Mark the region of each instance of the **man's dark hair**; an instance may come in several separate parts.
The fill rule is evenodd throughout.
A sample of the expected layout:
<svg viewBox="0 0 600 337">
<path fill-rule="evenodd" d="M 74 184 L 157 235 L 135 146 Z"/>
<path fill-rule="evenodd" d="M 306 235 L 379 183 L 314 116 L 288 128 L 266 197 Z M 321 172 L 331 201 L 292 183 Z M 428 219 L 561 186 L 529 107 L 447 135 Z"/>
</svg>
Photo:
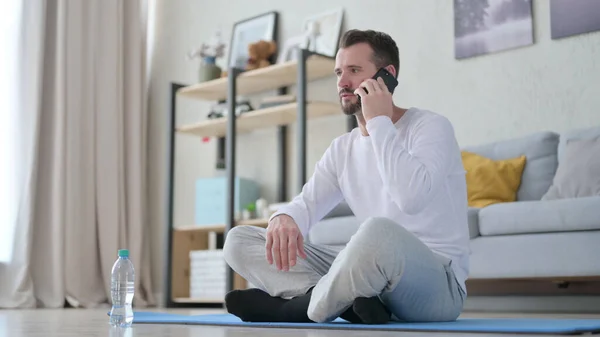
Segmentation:
<svg viewBox="0 0 600 337">
<path fill-rule="evenodd" d="M 399 70 L 399 51 L 396 43 L 388 34 L 372 30 L 363 30 L 353 29 L 344 33 L 340 39 L 339 48 L 346 48 L 359 43 L 368 43 L 373 50 L 372 61 L 376 66 L 378 68 L 384 67 L 391 64 L 395 67 L 397 78 Z"/>
</svg>

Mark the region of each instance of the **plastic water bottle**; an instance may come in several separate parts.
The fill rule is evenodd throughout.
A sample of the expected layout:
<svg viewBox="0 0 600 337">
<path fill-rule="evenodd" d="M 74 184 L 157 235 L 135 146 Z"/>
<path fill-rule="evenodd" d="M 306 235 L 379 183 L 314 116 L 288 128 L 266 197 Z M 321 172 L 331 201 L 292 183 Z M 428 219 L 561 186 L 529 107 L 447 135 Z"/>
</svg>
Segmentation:
<svg viewBox="0 0 600 337">
<path fill-rule="evenodd" d="M 118 258 L 112 267 L 111 286 L 112 308 L 110 314 L 110 324 L 113 326 L 127 327 L 131 326 L 133 319 L 133 312 L 132 305 L 134 294 L 134 288 L 135 273 L 133 264 L 129 258 L 129 251 L 125 249 L 118 250 Z"/>
</svg>

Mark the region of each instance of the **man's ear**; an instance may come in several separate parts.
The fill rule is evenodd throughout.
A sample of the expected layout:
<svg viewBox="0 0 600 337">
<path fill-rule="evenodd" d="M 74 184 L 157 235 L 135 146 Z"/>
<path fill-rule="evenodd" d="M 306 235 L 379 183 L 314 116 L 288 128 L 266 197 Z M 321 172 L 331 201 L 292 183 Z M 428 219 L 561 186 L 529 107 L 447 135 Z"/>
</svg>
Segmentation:
<svg viewBox="0 0 600 337">
<path fill-rule="evenodd" d="M 397 73 L 395 67 L 393 65 L 389 65 L 384 68 L 391 74 L 393 74 L 391 75 L 397 78 Z"/>
</svg>

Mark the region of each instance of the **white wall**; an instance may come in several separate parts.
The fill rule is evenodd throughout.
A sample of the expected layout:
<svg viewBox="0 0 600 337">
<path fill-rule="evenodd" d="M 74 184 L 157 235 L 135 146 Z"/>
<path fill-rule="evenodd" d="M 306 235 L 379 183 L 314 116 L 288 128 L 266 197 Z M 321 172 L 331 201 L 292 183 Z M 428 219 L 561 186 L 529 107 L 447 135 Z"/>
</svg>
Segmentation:
<svg viewBox="0 0 600 337">
<path fill-rule="evenodd" d="M 185 52 L 209 39 L 217 27 L 221 27 L 227 42 L 234 22 L 272 10 L 280 11 L 280 41 L 298 34 L 304 18 L 316 13 L 341 6 L 345 8 L 345 28 L 373 29 L 388 32 L 398 43 L 401 55 L 400 84 L 395 96 L 395 102 L 403 107 L 416 106 L 431 109 L 448 116 L 454 124 L 460 144 L 464 146 L 522 135 L 539 130 L 563 130 L 600 124 L 600 33 L 587 34 L 554 41 L 550 39 L 549 1 L 534 0 L 534 17 L 535 45 L 459 61 L 455 60 L 453 48 L 453 6 L 451 0 L 361 0 L 251 1 L 235 0 L 219 1 L 184 0 L 163 0 L 158 2 L 150 104 L 151 112 L 149 131 L 150 185 L 149 203 L 153 234 L 154 285 L 159 292 L 163 284 L 165 250 L 166 174 L 167 126 L 170 82 L 195 83 L 198 63 L 186 59 Z M 175 183 L 175 225 L 193 224 L 194 179 L 213 175 L 216 144 L 214 140 L 207 144 L 188 136 L 177 136 Z M 238 174 L 259 180 L 266 198 L 273 202 L 277 192 L 276 132 L 273 128 L 238 137 Z M 345 132 L 345 120 L 342 115 L 309 122 L 308 155 L 308 173 L 312 173 L 313 166 L 333 138 Z M 177 125 L 204 119 L 209 107 L 207 103 L 181 99 Z M 309 98 L 337 101 L 334 77 L 309 85 Z M 294 138 L 293 125 L 290 131 L 290 193 L 296 193 Z"/>
</svg>

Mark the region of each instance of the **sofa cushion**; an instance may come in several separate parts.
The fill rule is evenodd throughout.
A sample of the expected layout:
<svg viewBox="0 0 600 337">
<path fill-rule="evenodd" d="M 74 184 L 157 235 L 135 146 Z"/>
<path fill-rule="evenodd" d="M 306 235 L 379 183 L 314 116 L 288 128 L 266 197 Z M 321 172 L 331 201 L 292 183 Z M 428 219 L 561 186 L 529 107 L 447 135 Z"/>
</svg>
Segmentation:
<svg viewBox="0 0 600 337">
<path fill-rule="evenodd" d="M 480 145 L 466 147 L 462 150 L 473 152 L 488 158 L 495 160 L 503 160 L 518 157 L 525 154 L 527 161 L 523 172 L 522 179 L 517 195 L 517 200 L 540 200 L 550 187 L 557 168 L 557 151 L 559 140 L 559 135 L 553 132 L 545 131 L 532 134 L 527 136 Z"/>
<path fill-rule="evenodd" d="M 558 161 L 559 164 L 564 156 L 565 150 L 567 144 L 570 140 L 581 139 L 587 139 L 600 137 L 600 126 L 593 127 L 576 129 L 575 129 L 561 134 L 558 147 Z"/>
<path fill-rule="evenodd" d="M 510 236 L 484 236 L 473 239 L 470 243 L 471 250 L 469 279 L 528 278 L 545 277 L 560 280 L 564 277 L 571 277 L 600 276 L 600 263 L 598 259 L 600 255 L 600 231 L 581 232 L 528 234 Z"/>
<path fill-rule="evenodd" d="M 555 232 L 563 232 L 593 230 L 600 230 L 600 197 L 589 197 L 585 198 L 566 199 L 546 201 L 532 201 L 497 204 L 479 210 L 479 231 L 482 236 L 509 235 L 532 233 Z"/>
<path fill-rule="evenodd" d="M 309 232 L 307 241 L 314 244 L 331 245 L 346 245 L 352 236 L 358 229 L 361 224 L 354 215 L 349 216 L 342 216 L 326 217 L 314 225 Z M 471 239 L 479 236 L 478 217 L 479 208 L 468 208 L 468 224 L 470 237 Z M 337 210 L 343 210 L 342 208 Z"/>
<path fill-rule="evenodd" d="M 307 241 L 314 244 L 323 245 L 343 245 L 347 244 L 352 236 L 358 229 L 361 223 L 359 221 L 355 216 L 341 216 L 339 217 L 335 217 L 325 218 L 314 225 L 309 232 Z"/>
<path fill-rule="evenodd" d="M 526 163 L 526 157 L 523 155 L 516 158 L 512 158 L 504 160 L 493 160 L 468 151 L 462 151 L 461 154 L 463 163 L 466 173 L 468 204 L 471 207 L 481 208 L 495 203 L 515 201 L 517 192 L 520 186 L 522 173 Z"/>
<path fill-rule="evenodd" d="M 588 139 L 573 139 L 568 141 L 564 150 L 562 159 L 559 163 L 556 175 L 551 186 L 548 191 L 542 198 L 542 200 L 549 200 L 584 197 L 595 196 L 600 196 L 600 135 L 599 137 Z"/>
</svg>

